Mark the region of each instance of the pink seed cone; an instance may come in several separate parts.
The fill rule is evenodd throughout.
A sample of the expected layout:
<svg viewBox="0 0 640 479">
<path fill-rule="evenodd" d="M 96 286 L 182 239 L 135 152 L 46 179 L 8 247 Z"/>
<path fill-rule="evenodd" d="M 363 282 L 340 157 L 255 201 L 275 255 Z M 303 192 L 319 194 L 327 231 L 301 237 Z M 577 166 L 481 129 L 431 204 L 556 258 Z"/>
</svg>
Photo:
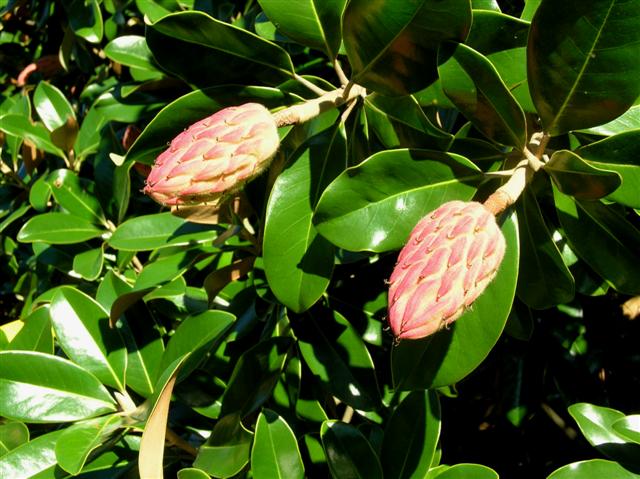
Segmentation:
<svg viewBox="0 0 640 479">
<path fill-rule="evenodd" d="M 270 113 L 264 106 L 254 103 L 249 103 L 234 107 L 228 107 L 194 124 L 174 138 L 168 149 L 158 156 L 146 182 L 144 192 L 157 202 L 169 206 L 178 205 L 199 204 L 216 200 L 224 195 L 236 192 L 245 183 L 260 174 L 268 165 L 279 146 L 279 138 L 276 124 Z"/>
<path fill-rule="evenodd" d="M 452 201 L 444 204 L 423 218 L 413 230 L 407 243 L 400 253 L 397 264 L 390 279 L 389 298 L 389 322 L 392 330 L 397 339 L 417 339 L 431 335 L 457 319 L 480 295 L 495 276 L 505 252 L 505 239 L 492 214 L 481 203 L 473 202 Z"/>
</svg>

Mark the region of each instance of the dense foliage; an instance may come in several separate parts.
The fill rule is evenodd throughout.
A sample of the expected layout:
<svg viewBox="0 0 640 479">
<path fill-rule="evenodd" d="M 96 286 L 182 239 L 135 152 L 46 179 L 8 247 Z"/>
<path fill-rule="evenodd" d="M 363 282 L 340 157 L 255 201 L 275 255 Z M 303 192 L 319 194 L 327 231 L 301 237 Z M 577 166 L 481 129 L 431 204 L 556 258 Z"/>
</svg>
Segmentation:
<svg viewBox="0 0 640 479">
<path fill-rule="evenodd" d="M 474 479 L 504 477 L 566 479 L 640 478 L 640 379 L 638 305 L 640 267 L 640 1 L 636 0 L 445 0 L 84 0 L 0 0 L 0 274 L 0 478 L 104 477 L 255 478 L 331 477 Z M 484 201 L 497 191 L 507 196 L 497 215 L 507 250 L 495 280 L 457 322 L 424 339 L 396 341 L 387 326 L 387 282 L 410 232 L 422 217 L 449 200 Z M 151 164 L 179 132 L 224 107 L 258 102 L 278 114 L 295 105 L 322 105 L 306 120 L 280 123 L 280 146 L 268 170 L 237 193 L 204 205 L 160 207 L 142 192 Z"/>
</svg>

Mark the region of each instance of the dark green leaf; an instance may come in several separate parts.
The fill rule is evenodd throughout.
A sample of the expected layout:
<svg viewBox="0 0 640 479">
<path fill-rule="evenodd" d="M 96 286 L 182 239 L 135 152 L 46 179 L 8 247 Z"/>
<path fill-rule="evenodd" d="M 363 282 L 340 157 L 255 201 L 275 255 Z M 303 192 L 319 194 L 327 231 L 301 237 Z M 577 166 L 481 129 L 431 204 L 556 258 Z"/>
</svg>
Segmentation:
<svg viewBox="0 0 640 479">
<path fill-rule="evenodd" d="M 345 168 L 347 151 L 343 128 L 335 127 L 314 137 L 297 151 L 293 164 L 280 174 L 274 184 L 267 207 L 263 245 L 264 267 L 269 286 L 278 299 L 289 308 L 298 313 L 307 310 L 322 296 L 329 283 L 333 269 L 334 246 L 318 234 L 312 223 L 313 211 L 322 191 Z"/>
<path fill-rule="evenodd" d="M 570 0 L 559 3 L 552 0 L 543 0 L 536 12 L 531 25 L 527 56 L 529 87 L 545 131 L 554 136 L 572 130 L 596 126 L 614 119 L 633 105 L 640 92 L 640 63 L 635 60 L 640 57 L 640 29 L 636 28 L 640 12 L 640 3 L 614 0 Z"/>
<path fill-rule="evenodd" d="M 478 366 L 487 356 L 497 341 L 507 320 L 513 301 L 517 278 L 519 255 L 519 245 L 515 215 L 505 219 L 501 229 L 507 241 L 507 249 L 502 263 L 494 280 L 473 304 L 450 328 L 423 339 L 402 341 L 392 352 L 392 366 L 394 383 L 397 389 L 406 390 L 431 388 L 454 384 L 463 378 Z"/>
<path fill-rule="evenodd" d="M 100 203 L 96 196 L 96 187 L 94 182 L 84 178 L 80 178 L 75 172 L 67 169 L 60 169 L 53 172 L 46 178 L 55 199 L 58 204 L 72 215 L 79 217 L 97 224 L 105 224 L 106 220 Z"/>
<path fill-rule="evenodd" d="M 352 425 L 337 421 L 326 421 L 322 424 L 321 435 L 322 442 L 331 474 L 334 479 L 382 479 L 383 473 L 379 458 L 365 437 Z"/>
<path fill-rule="evenodd" d="M 591 165 L 573 152 L 566 150 L 555 151 L 548 163 L 544 165 L 544 170 L 550 175 L 558 189 L 563 193 L 584 200 L 592 200 L 599 199 L 615 191 L 622 183 L 621 177 L 617 172 L 602 170 Z"/>
<path fill-rule="evenodd" d="M 622 115 L 608 123 L 584 130 L 585 132 L 600 135 L 614 135 L 626 132 L 626 131 L 640 128 L 640 105 L 633 106 Z"/>
<path fill-rule="evenodd" d="M 92 43 L 99 43 L 102 39 L 104 31 L 103 21 L 100 6 L 98 0 L 62 0 L 62 4 L 68 15 L 69 25 L 75 33 L 77 35 Z"/>
<path fill-rule="evenodd" d="M 0 351 L 0 397 L 4 397 L 0 404 L 0 416 L 30 422 L 64 422 L 84 419 L 115 411 L 115 404 L 108 392 L 92 374 L 71 362 L 60 357 L 34 352 Z"/>
<path fill-rule="evenodd" d="M 469 478 L 478 479 L 498 479 L 498 474 L 488 467 L 477 464 L 458 464 L 450 467 L 442 466 L 444 470 L 437 472 L 432 476 L 431 471 L 425 479 L 471 479 Z"/>
<path fill-rule="evenodd" d="M 535 196 L 530 189 L 526 189 L 520 198 L 517 204 L 519 235 L 522 252 L 519 269 L 517 292 L 519 298 L 528 306 L 535 309 L 544 309 L 560 304 L 567 303 L 573 299 L 575 291 L 575 285 L 573 277 L 565 264 L 559 251 L 545 223 Z"/>
<path fill-rule="evenodd" d="M 33 217 L 22 227 L 17 236 L 18 241 L 27 243 L 36 242 L 43 242 L 51 244 L 68 244 L 79 243 L 97 237 L 102 236 L 106 231 L 96 226 L 91 222 L 75 216 L 63 213 L 44 213 Z"/>
<path fill-rule="evenodd" d="M 351 0 L 346 8 L 343 19 L 343 35 L 346 51 L 353 70 L 353 81 L 375 91 L 390 95 L 400 95 L 414 92 L 426 87 L 437 78 L 437 52 L 440 42 L 447 40 L 464 40 L 471 24 L 471 12 L 469 0 L 451 0 L 444 2 L 433 0 L 423 0 L 408 2 L 404 0 L 389 0 L 381 2 L 372 2 L 368 0 Z"/>
<path fill-rule="evenodd" d="M 440 409 L 437 392 L 432 391 L 415 391 L 406 396 L 395 410 L 389 420 L 384 435 L 381 457 L 385 478 L 396 479 L 424 477 L 431 466 L 440 434 Z"/>
<path fill-rule="evenodd" d="M 191 11 L 167 15 L 154 23 L 147 28 L 147 42 L 157 62 L 164 68 L 188 82 L 201 88 L 218 84 L 233 83 L 239 80 L 243 83 L 259 82 L 274 85 L 291 77 L 294 72 L 290 57 L 282 48 L 238 27 L 217 20 L 202 12 Z"/>
<path fill-rule="evenodd" d="M 305 471 L 295 435 L 285 420 L 276 413 L 265 408 L 259 416 L 256 424 L 254 440 L 251 455 L 251 468 L 254 479 L 303 479 Z"/>
<path fill-rule="evenodd" d="M 371 251 L 382 252 L 402 247 L 414 226 L 425 214 L 443 203 L 454 199 L 469 200 L 475 192 L 475 186 L 484 176 L 477 167 L 466 159 L 458 155 L 426 150 L 411 150 L 404 149 L 377 153 L 356 167 L 349 168 L 339 176 L 327 187 L 318 204 L 313 218 L 319 233 L 338 246 L 351 251 Z"/>
</svg>

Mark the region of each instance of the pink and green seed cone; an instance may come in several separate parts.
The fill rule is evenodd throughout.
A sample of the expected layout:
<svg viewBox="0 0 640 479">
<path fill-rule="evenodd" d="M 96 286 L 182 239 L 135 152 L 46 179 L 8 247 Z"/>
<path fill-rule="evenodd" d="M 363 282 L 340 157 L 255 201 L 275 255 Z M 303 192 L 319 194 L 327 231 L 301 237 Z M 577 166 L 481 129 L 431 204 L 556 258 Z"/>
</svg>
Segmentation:
<svg viewBox="0 0 640 479">
<path fill-rule="evenodd" d="M 495 276 L 503 258 L 505 250 L 505 239 L 492 213 L 478 202 L 451 201 L 442 205 L 422 219 L 413 230 L 407 243 L 400 253 L 397 264 L 390 278 L 389 299 L 389 322 L 396 339 L 419 339 L 430 335 L 456 320 L 479 296 Z"/>
<path fill-rule="evenodd" d="M 266 168 L 279 147 L 279 138 L 276 124 L 268 109 L 262 105 L 254 103 L 247 103 L 240 106 L 226 108 L 192 125 L 173 139 L 168 149 L 158 156 L 146 181 L 144 192 L 157 202 L 166 206 L 199 204 L 214 201 L 225 195 L 236 192 L 247 182 L 257 176 Z"/>
</svg>

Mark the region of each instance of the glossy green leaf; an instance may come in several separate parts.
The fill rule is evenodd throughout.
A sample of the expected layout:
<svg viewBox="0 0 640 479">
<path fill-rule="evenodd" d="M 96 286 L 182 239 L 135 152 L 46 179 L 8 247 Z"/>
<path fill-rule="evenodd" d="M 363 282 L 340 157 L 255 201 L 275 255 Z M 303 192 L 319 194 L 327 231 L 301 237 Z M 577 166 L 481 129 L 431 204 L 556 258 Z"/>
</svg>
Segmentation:
<svg viewBox="0 0 640 479">
<path fill-rule="evenodd" d="M 573 299 L 575 292 L 575 282 L 560 253 L 546 225 L 536 198 L 530 189 L 526 189 L 517 203 L 519 237 L 522 251 L 519 268 L 517 291 L 518 297 L 528 306 L 535 309 L 545 309 L 560 304 L 567 303 Z"/>
<path fill-rule="evenodd" d="M 177 246 L 193 245 L 212 241 L 217 237 L 218 231 L 210 226 L 192 223 L 168 213 L 140 216 L 130 219 L 119 226 L 108 241 L 109 245 L 115 249 L 127 251 L 138 251 Z"/>
<path fill-rule="evenodd" d="M 569 464 L 558 469 L 548 476 L 547 479 L 637 479 L 639 476 L 628 470 L 618 463 L 599 459 L 593 459 Z"/>
<path fill-rule="evenodd" d="M 109 316 L 98 303 L 84 293 L 69 287 L 65 287 L 58 290 L 54 296 L 50 308 L 51 322 L 59 344 L 67 356 L 76 363 L 95 375 L 103 383 L 124 392 L 126 361 L 126 352 L 124 343 L 117 330 L 109 327 Z"/>
<path fill-rule="evenodd" d="M 235 318 L 232 314 L 222 311 L 209 310 L 198 315 L 189 317 L 182 321 L 168 342 L 160 363 L 160 370 L 164 370 L 174 361 L 187 353 L 191 353 L 180 371 L 179 379 L 186 377 L 192 372 L 205 357 L 209 351 L 223 336 L 234 322 Z"/>
<path fill-rule="evenodd" d="M 424 477 L 431 466 L 440 434 L 440 407 L 437 393 L 433 390 L 429 391 L 415 391 L 406 396 L 394 411 L 385 428 L 384 439 L 382 446 L 381 459 L 385 478 L 394 479 Z"/>
<path fill-rule="evenodd" d="M 623 114 L 615 119 L 605 124 L 584 130 L 584 132 L 607 136 L 626 132 L 626 131 L 640 128 L 640 105 L 633 106 Z"/>
<path fill-rule="evenodd" d="M 577 201 L 563 194 L 554 188 L 554 194 L 556 209 L 567 240 L 572 250 L 599 275 L 618 291 L 632 295 L 640 293 L 640 272 L 635 265 L 640 264 L 640 232 L 618 212 L 598 201 Z"/>
<path fill-rule="evenodd" d="M 453 136 L 432 124 L 413 96 L 389 97 L 378 94 L 368 95 L 365 101 L 365 110 L 368 123 L 371 129 L 386 148 L 409 148 L 413 147 L 426 148 L 432 148 L 438 150 L 447 150 L 453 140 Z"/>
<path fill-rule="evenodd" d="M 475 127 L 487 137 L 503 144 L 523 149 L 527 142 L 527 128 L 524 113 L 489 60 L 477 51 L 463 44 L 449 45 L 441 50 L 449 59 L 438 68 L 444 92 L 456 106 Z"/>
<path fill-rule="evenodd" d="M 531 21 L 535 13 L 541 2 L 541 0 L 525 0 L 525 5 L 520 17 L 524 20 Z"/>
<path fill-rule="evenodd" d="M 274 337 L 263 341 L 245 351 L 236 363 L 222 400 L 222 415 L 239 414 L 243 417 L 259 408 L 270 396 L 284 367 L 291 345 L 291 339 L 284 337 Z"/>
<path fill-rule="evenodd" d="M 19 479 L 26 479 L 38 476 L 42 472 L 56 465 L 55 446 L 63 431 L 57 430 L 40 436 L 14 449 L 7 454 L 0 458 L 0 477 L 4 478 Z"/>
<path fill-rule="evenodd" d="M 259 416 L 256 424 L 255 433 L 251 454 L 251 470 L 255 479 L 303 479 L 305 471 L 295 435 L 285 420 L 276 413 L 265 408 Z"/>
<path fill-rule="evenodd" d="M 63 422 L 80 420 L 115 411 L 115 404 L 108 392 L 92 374 L 71 362 L 62 358 L 37 352 L 2 351 L 0 355 L 0 397 L 4 398 L 0 403 L 0 415 L 8 418 L 30 422 Z"/>
<path fill-rule="evenodd" d="M 23 320 L 24 324 L 22 328 L 13 339 L 10 344 L 12 350 L 38 351 L 44 353 L 53 354 L 54 350 L 53 336 L 48 307 L 40 307 L 36 309 Z"/>
<path fill-rule="evenodd" d="M 403 390 L 422 389 L 450 385 L 459 381 L 476 368 L 486 357 L 496 343 L 502 332 L 512 306 L 516 285 L 520 251 L 515 214 L 505 219 L 501 228 L 507 243 L 505 256 L 494 280 L 466 312 L 449 328 L 424 339 L 403 341 L 393 349 L 391 356 L 393 379 L 397 389 Z"/>
<path fill-rule="evenodd" d="M 226 86 L 220 87 L 212 87 L 192 92 L 177 99 L 162 109 L 146 127 L 126 155 L 127 161 L 135 161 L 150 164 L 154 161 L 157 155 L 167 148 L 167 143 L 191 124 L 204 118 L 223 108 L 249 102 L 258 102 L 270 109 L 293 102 L 293 97 L 275 88 L 260 87 Z"/>
<path fill-rule="evenodd" d="M 1 222 L 0 223 L 0 233 L 4 231 L 4 230 L 14 222 L 24 216 L 31 208 L 29 204 L 24 203 L 18 207 Z M 19 241 L 21 239 L 17 238 Z"/>
<path fill-rule="evenodd" d="M 379 396 L 374 369 L 374 365 L 370 355 L 360 335 L 340 313 L 333 311 L 330 315 L 326 313 L 324 318 L 317 313 L 314 318 L 307 318 L 300 329 L 295 329 L 299 347 L 305 362 L 311 371 L 332 394 L 355 409 L 365 411 L 374 409 L 379 403 Z"/>
<path fill-rule="evenodd" d="M 94 182 L 84 178 L 80 178 L 75 172 L 67 169 L 60 169 L 52 172 L 47 178 L 47 182 L 49 185 L 55 200 L 60 206 L 73 215 L 79 217 L 97 224 L 104 224 L 106 220 L 100 203 L 96 196 L 96 186 Z"/>
<path fill-rule="evenodd" d="M 160 285 L 171 281 L 180 276 L 189 269 L 202 253 L 198 248 L 192 250 L 180 251 L 175 254 L 171 254 L 162 257 L 152 262 L 146 264 L 138 276 L 135 285 L 135 290 L 140 290 Z"/>
<path fill-rule="evenodd" d="M 245 30 L 217 20 L 202 12 L 188 11 L 165 16 L 148 27 L 146 35 L 148 45 L 158 63 L 167 70 L 188 82 L 201 88 L 213 85 L 229 83 L 252 83 L 256 81 L 273 85 L 290 78 L 293 72 L 293 67 L 289 55 L 280 47 Z"/>
<path fill-rule="evenodd" d="M 577 403 L 569 407 L 568 411 L 575 420 L 587 441 L 596 448 L 603 454 L 614 460 L 624 463 L 637 463 L 640 452 L 640 445 L 628 442 L 625 436 L 618 434 L 612 426 L 612 424 L 626 417 L 622 412 L 616 410 L 587 403 Z"/>
<path fill-rule="evenodd" d="M 529 22 L 518 19 L 509 15 L 503 14 L 498 11 L 475 10 L 474 6 L 473 17 L 473 22 L 467 38 L 464 43 L 468 46 L 485 56 L 496 52 L 508 50 L 519 47 L 525 47 L 527 43 L 527 38 L 529 27 Z"/>
<path fill-rule="evenodd" d="M 132 288 L 125 280 L 125 278 L 117 274 L 112 270 L 108 270 L 100 282 L 97 290 L 95 300 L 102 306 L 105 311 L 110 311 L 115 300 L 121 295 L 129 292 Z"/>
<path fill-rule="evenodd" d="M 35 90 L 33 100 L 38 115 L 48 130 L 53 131 L 66 124 L 69 118 L 75 120 L 75 112 L 63 93 L 56 87 L 46 82 L 40 82 Z"/>
<path fill-rule="evenodd" d="M 15 114 L 8 114 L 0 117 L 0 130 L 10 135 L 27 140 L 33 143 L 37 148 L 61 158 L 66 158 L 63 150 L 56 146 L 51 139 L 49 131 L 41 123 L 31 123 L 28 117 Z"/>
<path fill-rule="evenodd" d="M 0 458 L 10 451 L 29 441 L 29 431 L 26 425 L 20 422 L 7 422 L 7 423 L 0 425 Z"/>
<path fill-rule="evenodd" d="M 49 185 L 46 180 L 48 175 L 42 175 L 33 182 L 29 191 L 29 202 L 34 209 L 40 213 L 44 212 L 48 207 L 48 203 L 51 197 L 51 190 Z"/>
<path fill-rule="evenodd" d="M 607 199 L 621 203 L 634 208 L 640 208 L 640 161 L 640 128 L 615 135 L 579 148 L 575 152 L 592 166 L 617 172 L 622 177 L 622 183 L 619 188 L 607 196 Z"/>
<path fill-rule="evenodd" d="M 337 56 L 341 41 L 341 20 L 342 14 L 347 0 L 303 0 L 292 2 L 285 0 L 259 0 L 259 4 L 266 15 L 276 26 L 278 30 L 288 37 L 304 45 L 325 51 L 329 57 L 333 59 Z"/>
<path fill-rule="evenodd" d="M 36 242 L 43 242 L 51 244 L 69 244 L 78 243 L 104 235 L 106 230 L 100 228 L 91 222 L 75 216 L 63 213 L 44 213 L 33 217 L 26 222 L 19 232 L 17 238 L 19 241 L 27 243 Z"/>
<path fill-rule="evenodd" d="M 347 154 L 344 129 L 335 127 L 314 137 L 297 151 L 292 164 L 280 174 L 274 184 L 267 206 L 263 246 L 264 267 L 269 286 L 278 299 L 289 308 L 299 313 L 308 309 L 319 299 L 328 286 L 333 269 L 334 246 L 318 234 L 312 222 L 313 211 L 322 191 L 345 167 Z"/>
<path fill-rule="evenodd" d="M 593 127 L 612 120 L 626 111 L 640 95 L 640 63 L 636 61 L 640 54 L 640 29 L 636 28 L 640 13 L 640 3 L 614 0 L 570 0 L 559 3 L 552 0 L 543 0 L 537 10 L 531 25 L 527 56 L 529 85 L 533 99 L 542 121 L 544 130 L 553 136 L 577 129 Z"/>
<path fill-rule="evenodd" d="M 403 0 L 390 0 L 374 2 L 367 0 L 351 0 L 347 6 L 343 19 L 343 35 L 345 47 L 353 72 L 352 80 L 370 89 L 389 95 L 400 95 L 414 92 L 426 87 L 437 78 L 437 52 L 440 42 L 447 40 L 461 41 L 465 39 L 471 24 L 470 2 L 466 0 L 451 0 L 444 2 L 433 0 L 422 0 L 410 2 Z"/>
<path fill-rule="evenodd" d="M 104 52 L 107 57 L 115 62 L 131 67 L 147 70 L 157 70 L 156 64 L 144 37 L 135 35 L 124 35 L 116 38 L 107 44 L 104 49 Z"/>
<path fill-rule="evenodd" d="M 185 468 L 177 471 L 177 479 L 208 479 L 211 477 L 207 473 L 199 469 L 195 468 Z"/>
<path fill-rule="evenodd" d="M 98 0 L 62 0 L 62 4 L 67 13 L 68 17 L 69 25 L 75 34 L 92 43 L 99 43 L 102 39 L 104 32 L 103 21 L 100 6 Z"/>
<path fill-rule="evenodd" d="M 232 414 L 223 417 L 216 423 L 210 437 L 199 449 L 198 455 L 192 465 L 205 471 L 215 477 L 226 478 L 231 477 L 238 473 L 249 461 L 253 435 L 245 429 L 238 415 Z"/>
<path fill-rule="evenodd" d="M 602 170 L 591 165 L 573 152 L 566 150 L 554 151 L 549 162 L 544 165 L 544 169 L 552 178 L 556 186 L 562 193 L 573 196 L 578 199 L 587 200 L 599 199 L 615 191 L 622 183 L 621 176 L 613 171 Z"/>
<path fill-rule="evenodd" d="M 629 415 L 614 421 L 611 425 L 612 429 L 619 435 L 624 437 L 640 445 L 640 415 Z"/>
<path fill-rule="evenodd" d="M 480 464 L 457 464 L 453 466 L 444 468 L 441 472 L 431 475 L 431 471 L 425 479 L 471 479 L 469 478 L 478 479 L 498 479 L 499 477 L 497 473 L 488 467 Z"/>
<path fill-rule="evenodd" d="M 357 428 L 349 424 L 337 421 L 325 421 L 321 428 L 321 439 L 331 474 L 334 479 L 358 479 L 362 478 L 373 479 L 382 479 L 383 473 L 379 458 L 365 437 L 361 434 Z"/>
<path fill-rule="evenodd" d="M 475 165 L 459 155 L 426 150 L 411 150 L 403 149 L 377 153 L 356 167 L 349 168 L 335 179 L 326 189 L 319 202 L 314 217 L 314 222 L 319 232 L 337 246 L 352 251 L 368 251 L 382 252 L 402 247 L 414 226 L 426 213 L 452 199 L 469 200 L 475 192 L 474 185 L 482 181 L 483 175 Z"/>
<path fill-rule="evenodd" d="M 522 109 L 526 112 L 531 113 L 535 113 L 536 109 L 533 102 L 528 84 L 526 58 L 526 46 L 503 50 L 486 55 L 498 72 L 503 81 Z"/>
<path fill-rule="evenodd" d="M 114 415 L 108 415 L 101 417 L 92 419 L 76 423 L 65 429 L 59 438 L 56 444 L 55 451 L 56 461 L 61 468 L 73 475 L 78 475 L 85 465 L 91 453 L 105 443 L 123 424 L 123 417 Z"/>
<path fill-rule="evenodd" d="M 73 271 L 75 272 L 88 281 L 93 281 L 100 276 L 104 263 L 104 252 L 102 247 L 84 251 L 76 255 L 73 260 Z"/>
</svg>

